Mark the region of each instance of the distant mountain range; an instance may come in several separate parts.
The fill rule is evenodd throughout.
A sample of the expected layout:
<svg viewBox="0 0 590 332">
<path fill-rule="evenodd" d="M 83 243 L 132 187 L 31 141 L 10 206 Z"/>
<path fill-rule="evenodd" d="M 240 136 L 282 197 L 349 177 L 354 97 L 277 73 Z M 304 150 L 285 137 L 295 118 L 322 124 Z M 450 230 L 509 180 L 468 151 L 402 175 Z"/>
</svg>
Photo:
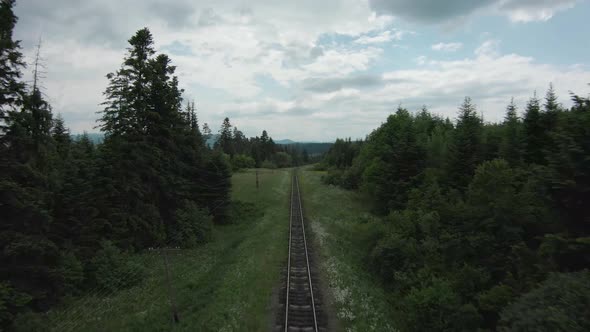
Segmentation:
<svg viewBox="0 0 590 332">
<path fill-rule="evenodd" d="M 301 149 L 306 149 L 310 155 L 321 154 L 327 152 L 333 143 L 307 142 L 299 142 L 288 139 L 281 139 L 279 140 L 275 140 L 275 144 L 286 145 L 297 145 L 301 147 Z M 101 133 L 86 133 L 89 138 L 93 143 L 98 144 L 102 143 L 104 140 L 104 135 Z M 211 148 L 219 138 L 219 134 L 213 134 L 205 143 Z M 70 136 L 75 140 L 79 139 L 83 134 L 75 134 Z"/>
<path fill-rule="evenodd" d="M 86 133 L 86 134 L 90 140 L 91 141 L 95 144 L 99 144 L 103 142 L 104 140 L 104 134 L 100 133 Z M 76 140 L 80 139 L 83 135 L 84 134 L 73 134 L 71 135 L 72 139 Z"/>
</svg>

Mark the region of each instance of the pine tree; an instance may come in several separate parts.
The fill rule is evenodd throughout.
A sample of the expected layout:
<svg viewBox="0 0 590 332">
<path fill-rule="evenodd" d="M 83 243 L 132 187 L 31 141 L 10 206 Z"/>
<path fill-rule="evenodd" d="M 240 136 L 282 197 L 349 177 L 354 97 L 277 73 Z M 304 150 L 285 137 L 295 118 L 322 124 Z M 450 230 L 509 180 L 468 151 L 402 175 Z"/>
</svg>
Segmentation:
<svg viewBox="0 0 590 332">
<path fill-rule="evenodd" d="M 57 152 L 61 159 L 64 160 L 68 157 L 70 146 L 72 142 L 68 127 L 66 128 L 64 120 L 60 113 L 59 113 L 53 121 L 53 127 L 52 125 L 51 135 L 55 144 Z"/>
<path fill-rule="evenodd" d="M 208 140 L 212 137 L 212 132 L 208 124 L 206 123 L 203 124 L 202 132 L 203 136 L 206 142 Z"/>
<path fill-rule="evenodd" d="M 394 115 L 390 115 L 385 123 L 370 135 L 371 144 L 363 151 L 361 163 L 367 164 L 363 173 L 364 190 L 368 192 L 376 202 L 376 207 L 380 213 L 386 213 L 393 209 L 403 208 L 407 200 L 408 191 L 411 187 L 413 178 L 421 172 L 425 162 L 424 152 L 417 143 L 414 120 L 406 109 L 399 108 Z"/>
<path fill-rule="evenodd" d="M 545 164 L 545 159 L 543 149 L 546 142 L 546 135 L 541 120 L 541 115 L 540 110 L 539 101 L 535 96 L 530 99 L 527 105 L 523 122 L 524 138 L 525 151 L 524 155 L 526 163 Z"/>
<path fill-rule="evenodd" d="M 517 108 L 512 98 L 510 105 L 507 106 L 506 113 L 503 124 L 503 133 L 500 151 L 500 154 L 502 158 L 509 162 L 510 165 L 515 166 L 520 164 L 522 156 L 522 146 L 521 125 L 517 113 Z"/>
<path fill-rule="evenodd" d="M 226 117 L 224 120 L 219 132 L 219 138 L 217 142 L 216 141 L 216 146 L 223 152 L 233 157 L 234 151 L 233 140 L 232 127 L 229 118 Z"/>
<path fill-rule="evenodd" d="M 22 70 L 25 66 L 22 54 L 20 50 L 20 41 L 13 40 L 13 30 L 18 20 L 14 14 L 12 9 L 16 0 L 2 0 L 0 3 L 0 136 L 4 134 L 7 126 L 7 112 L 15 109 L 22 104 L 25 85 L 21 80 L 22 74 Z"/>
<path fill-rule="evenodd" d="M 483 126 L 481 118 L 477 115 L 475 105 L 473 105 L 470 98 L 466 97 L 459 109 L 459 116 L 457 122 L 449 148 L 449 169 L 448 173 L 451 186 L 459 188 L 466 187 L 477 166 L 480 161 L 481 151 L 482 129 Z"/>
<path fill-rule="evenodd" d="M 34 86 L 32 91 L 25 91 L 23 83 L 19 81 L 23 64 L 18 42 L 12 40 L 12 31 L 17 20 L 12 11 L 14 1 L 4 0 L 0 6 L 0 76 L 1 88 L 0 103 L 3 126 L 0 142 L 0 213 L 2 220 L 0 228 L 0 277 L 3 286 L 8 284 L 22 300 L 36 310 L 44 309 L 56 299 L 59 282 L 59 276 L 55 273 L 58 263 L 59 253 L 55 244 L 48 239 L 52 218 L 50 214 L 51 196 L 48 190 L 48 152 L 51 147 L 50 129 L 51 125 L 51 111 L 49 105 L 42 97 L 38 87 Z M 4 307 L 14 308 L 13 302 L 0 309 L 0 317 L 5 318 Z M 2 322 L 5 328 L 7 322 Z"/>
<path fill-rule="evenodd" d="M 135 134 L 145 133 L 149 115 L 148 111 L 148 99 L 150 95 L 148 80 L 151 73 L 150 61 L 155 53 L 151 32 L 146 27 L 137 32 L 129 41 L 130 46 L 122 67 L 118 72 L 106 75 L 110 82 L 108 87 L 104 93 L 106 100 L 103 104 L 105 108 L 102 112 L 100 129 L 108 135 Z"/>
</svg>

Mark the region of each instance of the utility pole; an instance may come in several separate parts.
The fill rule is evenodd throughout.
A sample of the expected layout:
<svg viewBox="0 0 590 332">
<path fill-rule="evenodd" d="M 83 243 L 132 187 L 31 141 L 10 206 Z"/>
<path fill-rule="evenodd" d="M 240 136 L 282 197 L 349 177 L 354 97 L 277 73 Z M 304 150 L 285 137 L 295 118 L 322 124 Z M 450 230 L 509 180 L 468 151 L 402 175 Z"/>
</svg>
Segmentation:
<svg viewBox="0 0 590 332">
<path fill-rule="evenodd" d="M 169 265 L 167 253 L 167 248 L 162 248 L 161 252 L 163 256 L 165 266 L 166 280 L 169 295 L 169 299 L 172 313 L 173 323 L 179 323 L 179 319 L 177 309 L 175 298 L 170 276 Z"/>
<path fill-rule="evenodd" d="M 256 169 L 256 187 L 257 191 L 259 187 L 259 171 L 260 170 Z"/>
</svg>

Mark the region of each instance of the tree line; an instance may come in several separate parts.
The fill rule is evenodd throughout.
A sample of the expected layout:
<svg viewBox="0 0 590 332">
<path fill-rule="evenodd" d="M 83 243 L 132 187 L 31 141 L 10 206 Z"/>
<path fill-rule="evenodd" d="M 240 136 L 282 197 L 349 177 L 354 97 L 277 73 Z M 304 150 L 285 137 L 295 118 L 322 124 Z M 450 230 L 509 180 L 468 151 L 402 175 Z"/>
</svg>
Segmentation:
<svg viewBox="0 0 590 332">
<path fill-rule="evenodd" d="M 381 280 L 390 293 L 393 310 L 403 331 L 467 331 L 486 330 L 519 331 L 586 331 L 590 329 L 590 206 L 590 99 L 572 95 L 573 105 L 569 110 L 560 105 L 551 85 L 543 101 L 532 96 L 522 116 L 513 101 L 508 104 L 504 120 L 499 123 L 485 123 L 470 98 L 465 98 L 455 122 L 432 114 L 425 108 L 414 114 L 401 107 L 362 141 L 338 140 L 317 168 L 329 171 L 323 177 L 324 182 L 361 192 L 372 202 L 374 211 L 383 217 L 366 225 L 362 238 L 366 244 L 367 267 Z"/>
<path fill-rule="evenodd" d="M 13 11 L 15 0 L 1 0 L 0 5 L 0 330 L 10 330 L 25 326 L 32 312 L 42 312 L 54 307 L 66 298 L 81 295 L 95 289 L 114 290 L 132 285 L 140 280 L 146 271 L 126 258 L 130 254 L 152 247 L 192 247 L 209 240 L 213 224 L 232 222 L 230 197 L 232 165 L 224 147 L 212 149 L 205 145 L 205 136 L 200 129 L 194 103 L 184 104 L 175 67 L 168 56 L 155 51 L 153 37 L 147 28 L 141 29 L 130 38 L 126 54 L 119 69 L 107 75 L 108 82 L 97 125 L 104 134 L 104 142 L 95 145 L 86 134 L 73 138 L 61 116 L 56 116 L 39 88 L 38 73 L 34 71 L 34 84 L 27 84 L 22 77 L 26 67 L 19 42 L 12 38 L 17 19 Z M 263 162 L 281 150 L 271 146 L 268 152 L 255 161 Z M 236 145 L 236 152 L 242 153 L 241 146 Z"/>
<path fill-rule="evenodd" d="M 306 164 L 318 160 L 317 156 L 310 156 L 305 145 L 299 144 L 292 144 L 284 145 L 275 143 L 273 139 L 268 134 L 265 129 L 260 136 L 248 138 L 236 127 L 231 125 L 229 118 L 226 117 L 223 122 L 213 145 L 214 149 L 218 150 L 227 155 L 234 170 L 257 167 L 268 168 L 282 168 Z M 204 128 L 203 132 L 207 140 L 211 139 L 212 135 L 208 125 L 204 123 Z"/>
</svg>

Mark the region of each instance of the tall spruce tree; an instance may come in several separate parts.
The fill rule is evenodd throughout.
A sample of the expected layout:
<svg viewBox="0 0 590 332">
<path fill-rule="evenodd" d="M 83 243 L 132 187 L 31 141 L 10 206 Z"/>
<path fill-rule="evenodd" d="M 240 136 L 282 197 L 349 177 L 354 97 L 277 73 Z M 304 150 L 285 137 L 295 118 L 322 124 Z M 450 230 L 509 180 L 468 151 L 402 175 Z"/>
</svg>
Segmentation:
<svg viewBox="0 0 590 332">
<path fill-rule="evenodd" d="M 544 145 L 546 142 L 546 136 L 545 129 L 542 123 L 539 98 L 538 100 L 535 96 L 528 101 L 523 122 L 524 137 L 525 151 L 524 155 L 526 163 L 545 164 L 544 149 Z"/>
<path fill-rule="evenodd" d="M 517 114 L 517 108 L 514 102 L 514 99 L 512 99 L 506 110 L 506 114 L 503 123 L 503 132 L 500 150 L 500 156 L 507 161 L 508 161 L 511 166 L 515 166 L 520 164 L 522 157 L 522 146 L 521 123 Z"/>
<path fill-rule="evenodd" d="M 215 145 L 223 152 L 233 157 L 234 152 L 232 126 L 230 122 L 229 118 L 226 117 L 223 122 L 221 127 L 219 131 L 219 137 Z"/>
<path fill-rule="evenodd" d="M 0 79 L 2 91 L 0 98 L 3 127 L 0 139 L 0 205 L 1 222 L 0 227 L 0 282 L 3 293 L 7 288 L 18 301 L 4 304 L 0 311 L 1 320 L 14 316 L 18 307 L 28 303 L 33 308 L 39 310 L 45 309 L 56 300 L 59 287 L 59 275 L 55 273 L 59 263 L 59 253 L 56 245 L 48 237 L 52 220 L 50 213 L 51 199 L 48 182 L 48 152 L 51 147 L 51 113 L 48 103 L 43 99 L 39 90 L 25 91 L 23 83 L 19 81 L 23 64 L 18 42 L 12 40 L 12 30 L 17 20 L 12 11 L 14 1 L 2 1 L 0 7 L 0 38 Z M 8 322 L 4 321 L 0 323 L 6 328 Z"/>
<path fill-rule="evenodd" d="M 465 188 L 469 182 L 478 164 L 481 160 L 481 150 L 482 130 L 483 126 L 482 119 L 477 115 L 475 106 L 469 97 L 466 97 L 459 109 L 459 114 L 456 127 L 449 148 L 449 156 L 448 173 L 451 186 L 459 188 Z"/>
<path fill-rule="evenodd" d="M 13 40 L 13 30 L 18 20 L 14 14 L 12 9 L 16 0 L 2 0 L 0 3 L 0 135 L 4 134 L 7 124 L 7 112 L 15 109 L 22 104 L 25 85 L 21 80 L 22 70 L 25 66 L 22 54 L 20 50 L 20 41 Z"/>
</svg>

